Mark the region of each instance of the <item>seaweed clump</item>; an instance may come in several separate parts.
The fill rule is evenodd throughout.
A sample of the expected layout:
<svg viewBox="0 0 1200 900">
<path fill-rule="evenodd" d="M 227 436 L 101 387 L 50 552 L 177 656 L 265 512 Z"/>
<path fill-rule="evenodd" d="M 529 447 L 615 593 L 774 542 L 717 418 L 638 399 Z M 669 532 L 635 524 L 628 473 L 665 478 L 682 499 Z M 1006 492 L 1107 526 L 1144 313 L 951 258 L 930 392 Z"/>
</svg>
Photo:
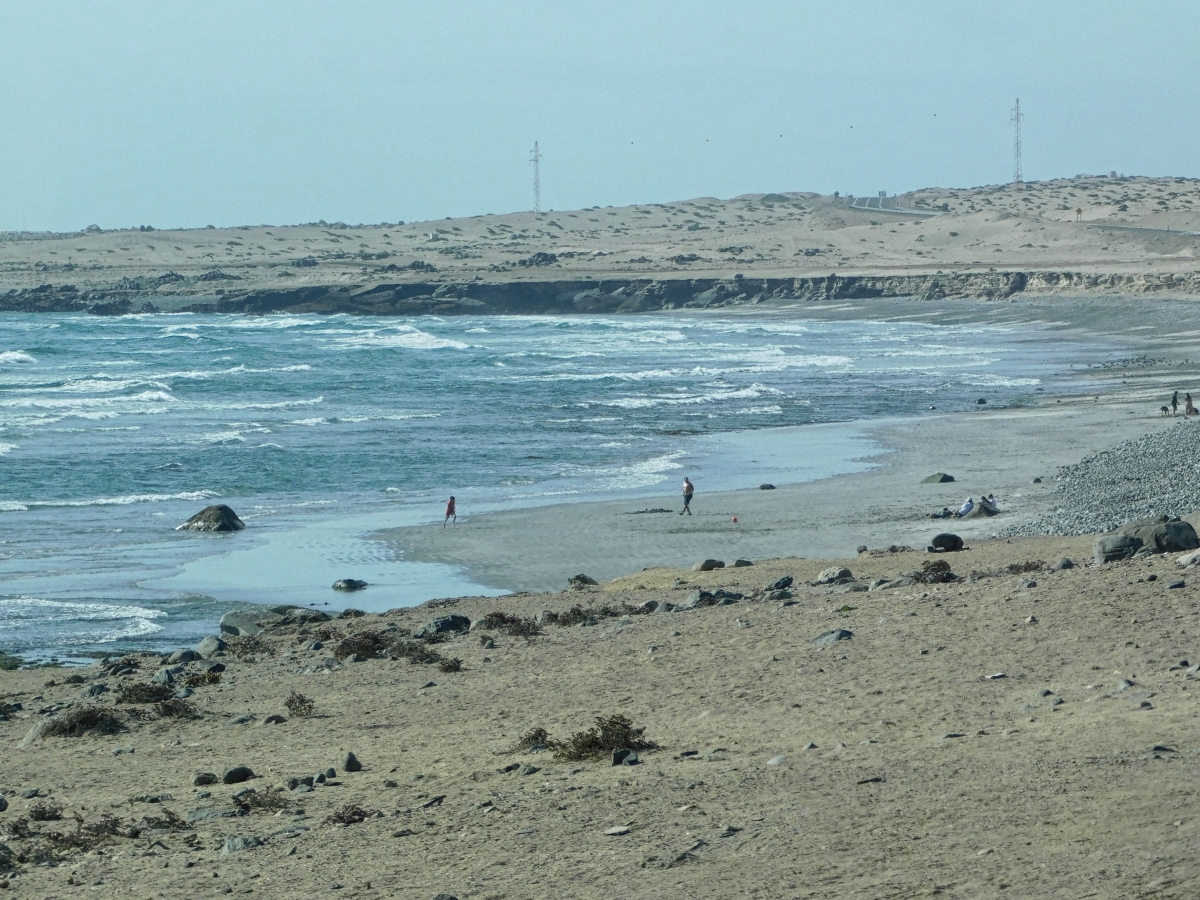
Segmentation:
<svg viewBox="0 0 1200 900">
<path fill-rule="evenodd" d="M 479 624 L 481 628 L 500 632 L 512 636 L 524 637 L 529 639 L 541 634 L 542 630 L 537 621 L 531 618 L 525 618 L 502 611 L 496 610 L 485 615 Z"/>
<path fill-rule="evenodd" d="M 597 717 L 593 726 L 585 731 L 579 731 L 562 741 L 548 739 L 543 743 L 559 760 L 579 761 L 596 759 L 611 755 L 613 751 L 624 749 L 642 751 L 659 749 L 659 745 L 645 737 L 645 728 L 635 727 L 628 717 L 617 714 L 606 717 Z"/>
<path fill-rule="evenodd" d="M 123 731 L 125 727 L 120 718 L 111 711 L 97 706 L 83 706 L 66 713 L 56 718 L 49 723 L 44 733 L 47 736 L 77 737 L 90 732 L 105 734 L 113 734 Z"/>
<path fill-rule="evenodd" d="M 170 699 L 175 691 L 169 685 L 138 682 L 120 686 L 116 694 L 115 702 L 119 704 L 134 704 L 157 703 Z"/>
</svg>

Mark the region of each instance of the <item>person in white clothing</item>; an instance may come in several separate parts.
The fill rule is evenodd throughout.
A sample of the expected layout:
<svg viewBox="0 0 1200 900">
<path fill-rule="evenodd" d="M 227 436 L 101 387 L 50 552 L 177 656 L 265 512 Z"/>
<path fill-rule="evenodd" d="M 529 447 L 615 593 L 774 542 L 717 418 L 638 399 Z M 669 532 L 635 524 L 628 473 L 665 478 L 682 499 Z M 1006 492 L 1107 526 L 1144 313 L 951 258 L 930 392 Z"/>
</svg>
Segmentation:
<svg viewBox="0 0 1200 900">
<path fill-rule="evenodd" d="M 963 517 L 973 510 L 974 506 L 974 501 L 970 496 L 956 514 L 959 517 Z"/>
</svg>

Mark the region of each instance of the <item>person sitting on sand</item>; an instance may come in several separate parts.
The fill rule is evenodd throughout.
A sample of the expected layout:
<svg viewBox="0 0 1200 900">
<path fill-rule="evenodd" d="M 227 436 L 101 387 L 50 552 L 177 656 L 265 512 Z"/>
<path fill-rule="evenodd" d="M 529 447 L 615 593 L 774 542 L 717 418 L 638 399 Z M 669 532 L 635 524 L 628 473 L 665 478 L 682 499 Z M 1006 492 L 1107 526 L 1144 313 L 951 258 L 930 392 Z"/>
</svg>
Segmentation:
<svg viewBox="0 0 1200 900">
<path fill-rule="evenodd" d="M 684 507 L 680 514 L 681 516 L 685 514 L 691 516 L 690 504 L 694 491 L 694 486 L 686 476 L 683 481 L 683 495 Z"/>
<path fill-rule="evenodd" d="M 1185 396 L 1185 416 L 1197 415 L 1197 411 L 1193 403 L 1190 393 L 1186 393 Z"/>
<path fill-rule="evenodd" d="M 981 498 L 981 503 L 993 512 L 999 512 L 995 496 L 990 494 L 985 498 Z"/>
<path fill-rule="evenodd" d="M 445 528 L 447 523 L 452 521 L 455 526 L 457 518 L 456 513 L 456 504 L 455 497 L 451 496 L 447 504 L 443 527 Z"/>
<path fill-rule="evenodd" d="M 973 499 L 969 497 L 967 500 L 956 514 L 956 516 L 961 517 L 965 516 L 972 511 L 974 507 L 974 503 Z"/>
</svg>

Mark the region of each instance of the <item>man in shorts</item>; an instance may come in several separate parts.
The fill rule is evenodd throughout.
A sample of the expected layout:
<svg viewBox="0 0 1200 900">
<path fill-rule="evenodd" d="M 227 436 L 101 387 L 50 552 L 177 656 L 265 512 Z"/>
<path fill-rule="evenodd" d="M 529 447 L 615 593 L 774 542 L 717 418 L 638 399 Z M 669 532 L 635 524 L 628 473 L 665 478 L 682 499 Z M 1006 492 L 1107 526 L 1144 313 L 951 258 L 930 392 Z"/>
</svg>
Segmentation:
<svg viewBox="0 0 1200 900">
<path fill-rule="evenodd" d="M 680 514 L 681 516 L 685 514 L 691 516 L 690 504 L 694 491 L 694 486 L 686 476 L 683 481 L 683 495 L 684 507 Z"/>
<path fill-rule="evenodd" d="M 447 504 L 443 527 L 445 528 L 448 522 L 452 520 L 454 525 L 456 526 L 456 504 L 455 497 L 451 496 Z"/>
</svg>

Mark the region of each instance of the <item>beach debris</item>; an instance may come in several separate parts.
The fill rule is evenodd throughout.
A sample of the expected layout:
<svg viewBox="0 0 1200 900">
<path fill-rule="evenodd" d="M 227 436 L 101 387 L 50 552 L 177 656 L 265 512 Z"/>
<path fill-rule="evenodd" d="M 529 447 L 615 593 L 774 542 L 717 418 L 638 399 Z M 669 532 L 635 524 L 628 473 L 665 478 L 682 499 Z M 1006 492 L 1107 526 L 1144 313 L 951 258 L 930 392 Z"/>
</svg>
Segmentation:
<svg viewBox="0 0 1200 900">
<path fill-rule="evenodd" d="M 716 569 L 720 569 L 725 567 L 725 562 L 710 558 L 697 563 L 692 566 L 692 571 L 710 571 Z"/>
<path fill-rule="evenodd" d="M 469 632 L 471 627 L 471 620 L 467 617 L 456 613 L 436 618 L 427 623 L 413 633 L 414 638 L 423 638 L 443 634 L 465 634 Z"/>
<path fill-rule="evenodd" d="M 950 483 L 955 482 L 955 477 L 943 472 L 937 472 L 922 479 L 922 483 L 930 484 L 935 483 Z"/>
<path fill-rule="evenodd" d="M 845 629 L 835 629 L 821 634 L 812 640 L 812 644 L 823 645 L 833 644 L 843 640 L 847 640 L 853 638 L 853 632 Z"/>
<path fill-rule="evenodd" d="M 962 538 L 960 536 L 950 533 L 940 533 L 933 538 L 930 545 L 933 550 L 944 552 L 957 552 L 962 550 L 964 545 Z"/>
<path fill-rule="evenodd" d="M 1097 536 L 1094 541 L 1093 548 L 1095 561 L 1098 565 L 1131 558 L 1143 547 L 1143 541 L 1138 536 L 1114 534 Z"/>
<path fill-rule="evenodd" d="M 585 574 L 580 573 L 570 577 L 568 580 L 568 588 L 576 590 L 580 590 L 590 586 L 595 586 L 599 583 L 596 580 Z"/>
<path fill-rule="evenodd" d="M 245 529 L 245 524 L 231 508 L 225 504 L 209 505 L 182 524 L 177 526 L 175 530 L 183 530 L 207 532 L 231 532 Z"/>
<path fill-rule="evenodd" d="M 223 784 L 229 785 L 241 783 L 257 777 L 250 767 L 243 765 L 239 765 L 226 770 L 223 774 L 221 779 Z"/>
<path fill-rule="evenodd" d="M 357 772 L 361 771 L 363 767 L 361 763 L 353 752 L 347 752 L 343 758 L 342 767 L 343 771 L 348 772 Z"/>
<path fill-rule="evenodd" d="M 334 590 L 345 592 L 353 592 L 362 590 L 368 587 L 368 583 L 358 579 L 349 578 L 347 579 L 339 579 L 333 583 L 332 588 Z"/>
<path fill-rule="evenodd" d="M 853 579 L 851 571 L 844 567 L 838 566 L 834 566 L 822 570 L 814 583 L 818 585 L 829 585 L 845 583 Z"/>
</svg>

